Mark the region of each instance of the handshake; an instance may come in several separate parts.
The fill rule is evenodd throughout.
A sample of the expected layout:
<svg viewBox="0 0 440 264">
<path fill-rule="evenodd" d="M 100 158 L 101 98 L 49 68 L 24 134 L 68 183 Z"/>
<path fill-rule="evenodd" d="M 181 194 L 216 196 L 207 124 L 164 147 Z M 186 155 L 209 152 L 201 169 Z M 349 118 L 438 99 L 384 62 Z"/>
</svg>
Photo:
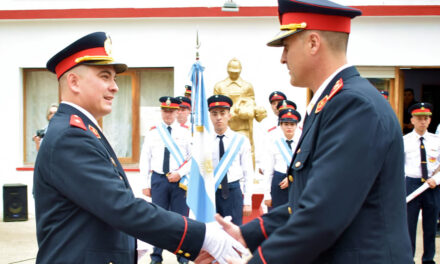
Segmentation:
<svg viewBox="0 0 440 264">
<path fill-rule="evenodd" d="M 203 243 L 202 249 L 199 255 L 195 260 L 195 264 L 209 264 L 217 262 L 221 264 L 237 264 L 246 263 L 241 260 L 241 255 L 247 255 L 246 243 L 243 238 L 240 230 L 238 226 L 223 218 L 218 214 L 214 217 L 218 222 L 207 223 L 206 228 L 205 239 Z"/>
</svg>

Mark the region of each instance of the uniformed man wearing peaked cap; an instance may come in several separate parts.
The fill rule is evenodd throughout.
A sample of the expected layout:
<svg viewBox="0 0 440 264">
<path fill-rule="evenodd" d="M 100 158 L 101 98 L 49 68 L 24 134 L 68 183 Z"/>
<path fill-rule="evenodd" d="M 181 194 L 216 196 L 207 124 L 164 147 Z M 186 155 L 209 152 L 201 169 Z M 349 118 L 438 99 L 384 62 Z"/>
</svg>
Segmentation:
<svg viewBox="0 0 440 264">
<path fill-rule="evenodd" d="M 214 132 L 212 136 L 212 160 L 215 171 L 214 176 L 216 180 L 216 209 L 219 214 L 223 216 L 231 216 L 234 224 L 241 224 L 243 215 L 248 216 L 251 212 L 252 188 L 253 168 L 250 141 L 245 136 L 230 129 L 228 123 L 231 116 L 230 112 L 233 102 L 228 96 L 220 95 L 213 95 L 207 99 L 211 122 L 214 128 Z"/>
<path fill-rule="evenodd" d="M 414 126 L 414 130 L 404 136 L 405 164 L 405 176 L 407 195 L 411 194 L 425 182 L 429 185 L 430 188 L 409 202 L 407 204 L 408 226 L 412 244 L 412 252 L 415 253 L 417 227 L 420 211 L 422 211 L 423 243 L 423 248 L 422 263 L 435 263 L 434 259 L 436 248 L 435 242 L 437 223 L 440 207 L 439 203 L 440 199 L 440 191 L 437 187 L 439 183 L 432 176 L 440 171 L 440 137 L 427 131 L 429 125 L 431 121 L 433 106 L 428 103 L 421 102 L 413 105 L 409 109 L 411 116 L 411 122 Z"/>
<path fill-rule="evenodd" d="M 296 110 L 297 108 L 296 104 L 293 101 L 289 100 L 283 100 L 281 101 L 277 104 L 277 108 L 279 111 L 287 109 L 291 109 Z"/>
<path fill-rule="evenodd" d="M 267 44 L 284 48 L 280 61 L 288 67 L 292 87 L 309 87 L 314 95 L 307 107 L 301 136 L 286 174 L 294 179 L 289 187 L 288 203 L 239 228 L 241 233 L 218 217 L 227 230 L 234 230 L 237 237 L 241 236 L 254 255 L 247 263 L 299 263 L 303 264 L 320 263 L 345 264 L 350 263 L 364 264 L 369 263 L 406 264 L 412 263 L 411 246 L 407 226 L 405 202 L 403 142 L 399 122 L 390 106 L 367 80 L 361 77 L 355 67 L 348 64 L 346 55 L 351 19 L 361 14 L 360 10 L 325 0 L 279 0 L 280 33 Z"/>
<path fill-rule="evenodd" d="M 190 117 L 191 113 L 191 99 L 183 96 L 182 96 L 175 97 L 180 101 L 178 114 L 177 117 L 177 121 L 183 126 L 188 129 L 190 129 L 191 125 L 191 121 L 189 117 Z"/>
<path fill-rule="evenodd" d="M 389 93 L 387 92 L 389 91 L 381 90 L 380 89 L 380 94 L 386 99 L 388 100 Z"/>
<path fill-rule="evenodd" d="M 280 133 L 270 139 L 273 139 L 268 143 L 267 154 L 268 159 L 266 162 L 267 166 L 264 171 L 264 174 L 267 181 L 264 202 L 269 210 L 284 204 L 288 201 L 288 191 L 289 181 L 293 182 L 293 177 L 291 176 L 287 179 L 286 170 L 290 163 L 297 141 L 294 137 L 298 123 L 301 119 L 301 116 L 295 109 L 287 108 L 280 111 L 279 115 L 280 129 L 281 133 Z"/>
<path fill-rule="evenodd" d="M 219 236 L 218 231 L 207 225 L 192 220 L 175 213 L 169 212 L 143 200 L 135 198 L 126 175 L 117 157 L 98 124 L 98 120 L 112 111 L 112 102 L 118 90 L 115 80 L 116 74 L 123 72 L 128 67 L 124 64 L 115 62 L 111 54 L 111 39 L 105 32 L 96 32 L 85 36 L 74 42 L 51 58 L 46 67 L 58 77 L 62 101 L 56 113 L 50 121 L 44 141 L 39 150 L 34 170 L 34 193 L 36 212 L 38 250 L 36 262 L 42 264 L 51 263 L 137 263 L 135 237 L 190 259 L 195 259 L 201 249 L 206 249 L 222 261 L 225 255 L 238 256 L 232 246 L 232 240 L 223 235 L 221 239 L 212 239 Z M 215 247 L 219 243 L 227 247 L 223 253 Z"/>
<path fill-rule="evenodd" d="M 192 86 L 188 85 L 185 85 L 185 89 L 184 96 L 190 99 L 191 99 L 192 93 Z"/>
</svg>

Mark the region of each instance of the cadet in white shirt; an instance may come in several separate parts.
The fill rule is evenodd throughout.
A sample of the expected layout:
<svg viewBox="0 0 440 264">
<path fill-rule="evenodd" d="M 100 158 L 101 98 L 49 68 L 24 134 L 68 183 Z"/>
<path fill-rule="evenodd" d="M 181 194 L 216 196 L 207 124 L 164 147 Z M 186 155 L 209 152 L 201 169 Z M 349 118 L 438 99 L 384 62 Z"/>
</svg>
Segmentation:
<svg viewBox="0 0 440 264">
<path fill-rule="evenodd" d="M 238 225 L 242 223 L 243 215 L 247 216 L 251 214 L 252 186 L 253 168 L 250 141 L 243 135 L 233 131 L 229 128 L 228 123 L 231 116 L 230 109 L 232 105 L 232 101 L 229 97 L 222 95 L 213 95 L 208 100 L 208 105 L 211 119 L 214 129 L 212 148 L 213 148 L 213 156 L 214 176 L 218 175 L 216 185 L 216 208 L 218 213 L 223 216 L 232 216 L 232 222 Z"/>
<path fill-rule="evenodd" d="M 179 108 L 180 101 L 176 98 L 164 96 L 160 98 L 161 108 L 162 122 L 156 126 L 152 127 L 145 137 L 145 141 L 142 148 L 140 160 L 140 169 L 141 175 L 146 177 L 146 187 L 143 191 L 145 195 L 152 198 L 152 202 L 163 208 L 188 217 L 189 210 L 186 204 L 186 189 L 187 175 L 190 170 L 190 165 L 188 161 L 190 156 L 190 148 L 191 138 L 189 130 L 176 122 L 177 112 Z M 151 256 L 151 264 L 162 263 L 162 249 L 155 247 Z M 178 263 L 188 263 L 188 260 L 178 255 Z"/>
<path fill-rule="evenodd" d="M 292 158 L 297 142 L 294 137 L 297 124 L 301 119 L 300 115 L 296 110 L 289 108 L 279 111 L 280 130 L 282 131 L 277 138 L 274 137 L 268 149 L 268 155 L 267 168 L 264 170 L 267 181 L 267 188 L 265 193 L 264 202 L 266 206 L 268 206 L 269 210 L 283 204 L 287 203 L 288 199 L 288 191 L 289 181 L 286 175 L 287 170 Z M 294 177 L 290 176 L 291 180 L 292 181 Z"/>
<path fill-rule="evenodd" d="M 408 226 L 412 245 L 413 255 L 415 250 L 415 244 L 417 224 L 420 210 L 422 208 L 424 252 L 422 258 L 422 263 L 434 263 L 435 247 L 435 240 L 437 221 L 439 213 L 440 191 L 435 180 L 431 177 L 439 171 L 440 157 L 440 138 L 436 135 L 426 131 L 431 121 L 432 107 L 429 103 L 419 103 L 410 107 L 408 111 L 412 114 L 411 122 L 414 126 L 414 130 L 406 135 L 404 137 L 405 165 L 406 184 L 407 194 L 411 193 L 419 187 L 426 181 L 429 185 L 430 189 L 427 190 L 407 204 Z"/>
</svg>

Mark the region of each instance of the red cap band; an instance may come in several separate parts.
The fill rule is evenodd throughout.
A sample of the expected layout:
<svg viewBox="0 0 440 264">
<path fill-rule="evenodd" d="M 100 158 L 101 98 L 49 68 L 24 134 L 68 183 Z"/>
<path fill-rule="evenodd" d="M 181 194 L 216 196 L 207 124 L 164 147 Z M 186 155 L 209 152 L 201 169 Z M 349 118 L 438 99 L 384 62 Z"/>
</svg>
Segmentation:
<svg viewBox="0 0 440 264">
<path fill-rule="evenodd" d="M 211 107 L 222 106 L 230 107 L 230 105 L 226 102 L 216 102 L 209 104 L 210 109 Z"/>
<path fill-rule="evenodd" d="M 297 116 L 292 114 L 289 112 L 289 113 L 282 115 L 281 118 L 282 119 L 288 118 L 298 120 L 298 117 Z"/>
<path fill-rule="evenodd" d="M 284 100 L 286 99 L 282 96 L 277 94 L 271 97 L 271 101 L 278 100 Z"/>
<path fill-rule="evenodd" d="M 304 22 L 307 24 L 305 29 L 310 30 L 317 30 L 332 31 L 350 33 L 350 29 L 351 21 L 350 17 L 342 16 L 331 15 L 327 15 L 315 13 L 303 13 L 292 12 L 288 13 L 284 13 L 282 16 L 281 23 L 283 25 L 296 24 L 300 24 Z"/>
<path fill-rule="evenodd" d="M 180 107 L 184 107 L 191 108 L 191 105 L 189 103 L 185 102 L 181 102 Z"/>
<path fill-rule="evenodd" d="M 58 79 L 60 76 L 74 66 L 78 64 L 75 60 L 82 57 L 87 56 L 108 56 L 108 55 L 105 50 L 104 47 L 98 47 L 94 48 L 83 50 L 72 55 L 66 58 L 60 62 L 58 64 L 55 68 L 55 71 Z"/>
<path fill-rule="evenodd" d="M 411 112 L 411 114 L 426 113 L 431 113 L 431 110 L 429 108 L 426 108 L 422 109 L 416 109 Z"/>
<path fill-rule="evenodd" d="M 164 103 L 161 103 L 161 108 L 172 108 L 177 109 L 179 108 L 179 104 L 175 103 L 166 104 L 168 103 L 164 102 L 162 102 Z"/>
</svg>

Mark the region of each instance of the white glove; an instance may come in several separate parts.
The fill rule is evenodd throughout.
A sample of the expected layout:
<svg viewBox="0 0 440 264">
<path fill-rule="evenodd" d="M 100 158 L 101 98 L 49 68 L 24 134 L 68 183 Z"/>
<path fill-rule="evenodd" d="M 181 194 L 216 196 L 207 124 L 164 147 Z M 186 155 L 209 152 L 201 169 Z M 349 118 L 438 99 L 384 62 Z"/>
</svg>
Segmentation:
<svg viewBox="0 0 440 264">
<path fill-rule="evenodd" d="M 205 238 L 203 243 L 202 250 L 205 250 L 221 264 L 228 264 L 227 259 L 242 259 L 239 253 L 243 254 L 247 254 L 247 250 L 243 245 L 233 238 L 223 230 L 221 226 L 216 222 L 206 223 L 206 229 Z"/>
</svg>

